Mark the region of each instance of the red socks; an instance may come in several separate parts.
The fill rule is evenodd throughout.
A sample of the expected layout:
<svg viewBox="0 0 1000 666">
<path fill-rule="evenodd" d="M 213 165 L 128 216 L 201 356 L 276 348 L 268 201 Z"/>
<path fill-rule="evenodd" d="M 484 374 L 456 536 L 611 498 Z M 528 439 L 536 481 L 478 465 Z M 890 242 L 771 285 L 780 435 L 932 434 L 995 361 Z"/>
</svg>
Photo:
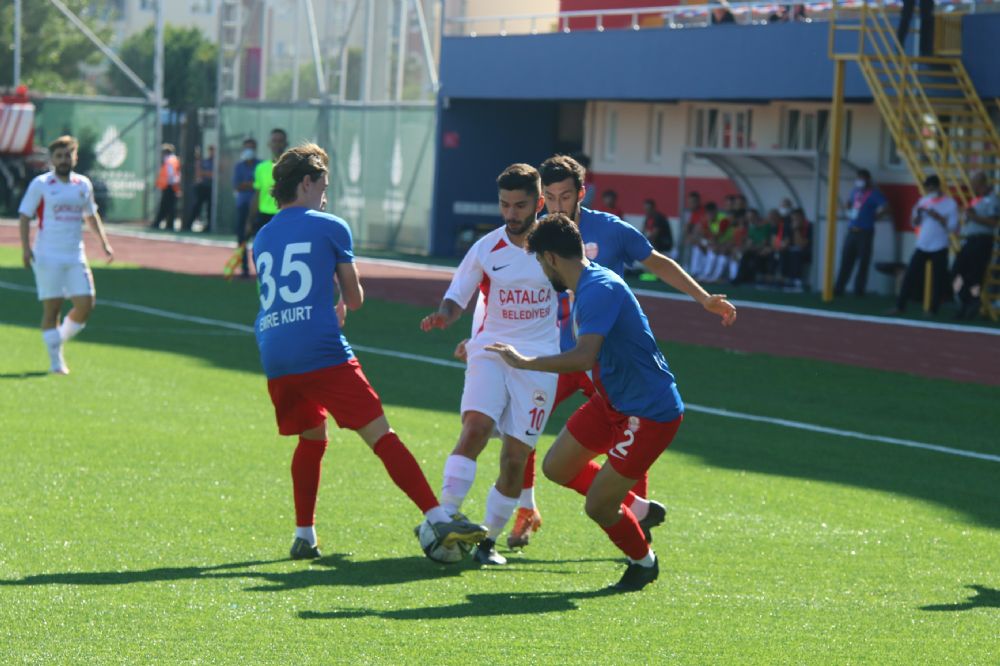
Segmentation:
<svg viewBox="0 0 1000 666">
<path fill-rule="evenodd" d="M 601 468 L 595 461 L 591 460 L 574 479 L 565 484 L 565 486 L 574 490 L 580 494 L 586 496 L 594 479 Z M 633 491 L 630 491 L 623 501 L 624 506 L 630 506 L 637 496 Z"/>
<path fill-rule="evenodd" d="M 612 526 L 603 528 L 613 543 L 630 558 L 635 561 L 643 559 L 649 553 L 649 547 L 634 515 L 627 507 L 623 506 L 621 519 Z"/>
<path fill-rule="evenodd" d="M 634 494 L 625 500 L 626 505 L 631 506 L 634 496 L 645 498 L 648 498 L 648 486 L 649 480 L 648 471 L 643 474 L 643 477 L 636 482 L 631 491 Z"/>
<path fill-rule="evenodd" d="M 423 514 L 438 505 L 439 503 L 416 460 L 394 432 L 390 431 L 376 442 L 373 451 L 381 460 L 387 472 L 397 486 L 415 503 Z"/>
<path fill-rule="evenodd" d="M 527 459 L 525 467 L 523 483 L 522 488 L 526 490 L 531 488 L 534 486 L 535 478 L 535 467 L 536 455 L 534 450 L 532 450 Z"/>
<path fill-rule="evenodd" d="M 292 458 L 291 470 L 296 518 L 296 527 L 308 527 L 315 524 L 315 511 L 321 472 L 321 461 L 327 447 L 327 440 L 312 440 L 301 437 Z"/>
</svg>

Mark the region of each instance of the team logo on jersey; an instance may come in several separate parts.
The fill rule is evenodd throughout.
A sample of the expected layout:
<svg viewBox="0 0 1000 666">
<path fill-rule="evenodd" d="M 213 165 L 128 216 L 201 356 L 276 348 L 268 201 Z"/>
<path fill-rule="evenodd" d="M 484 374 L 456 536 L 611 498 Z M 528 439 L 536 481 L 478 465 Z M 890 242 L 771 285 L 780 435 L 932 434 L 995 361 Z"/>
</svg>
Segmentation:
<svg viewBox="0 0 1000 666">
<path fill-rule="evenodd" d="M 595 260 L 599 252 L 599 247 L 597 243 L 589 242 L 584 245 L 586 257 L 591 260 Z"/>
<path fill-rule="evenodd" d="M 547 396 L 545 392 L 541 390 L 536 389 L 533 394 L 532 399 L 535 405 L 541 407 L 547 403 Z"/>
<path fill-rule="evenodd" d="M 634 433 L 638 431 L 640 427 L 640 421 L 639 417 L 633 416 L 628 416 L 628 424 L 627 428 L 630 432 Z"/>
</svg>

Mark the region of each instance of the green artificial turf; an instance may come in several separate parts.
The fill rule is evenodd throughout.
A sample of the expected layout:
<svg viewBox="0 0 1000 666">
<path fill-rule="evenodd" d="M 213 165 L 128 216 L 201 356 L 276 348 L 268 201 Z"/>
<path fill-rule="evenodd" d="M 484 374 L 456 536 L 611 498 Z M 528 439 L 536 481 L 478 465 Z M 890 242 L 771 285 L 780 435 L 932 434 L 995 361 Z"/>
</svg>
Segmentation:
<svg viewBox="0 0 1000 666">
<path fill-rule="evenodd" d="M 95 266 L 99 304 L 87 329 L 65 349 L 72 375 L 51 377 L 37 326 L 40 310 L 33 294 L 0 288 L 0 634 L 0 663 L 385 663 L 735 663 L 996 663 L 1000 605 L 1000 463 L 689 412 L 676 441 L 651 470 L 651 496 L 669 505 L 668 521 L 654 532 L 661 579 L 640 594 L 610 595 L 603 589 L 622 573 L 621 554 L 582 512 L 582 498 L 539 477 L 537 493 L 545 524 L 530 546 L 500 569 L 436 565 L 422 556 L 411 531 L 421 515 L 389 481 L 378 460 L 352 433 L 333 430 L 324 470 L 317 525 L 325 557 L 311 564 L 286 560 L 294 520 L 288 466 L 294 440 L 278 438 L 252 335 L 215 324 L 176 320 L 111 305 L 132 304 L 237 324 L 251 324 L 257 306 L 254 285 L 146 270 Z M 664 346 L 687 402 L 998 455 L 998 389 L 805 360 L 741 354 L 672 343 Z M 388 417 L 438 488 L 442 465 L 457 436 L 462 370 L 360 352 L 366 372 L 385 402 Z M 419 333 L 420 308 L 373 301 L 348 319 L 347 336 L 358 345 L 446 359 L 468 324 L 430 335 Z M 495 443 L 481 457 L 478 478 L 463 510 L 478 519 L 497 466 Z M 0 247 L 0 282 L 32 285 L 14 250 Z M 558 409 L 539 448 L 546 450 L 575 403 Z"/>
</svg>

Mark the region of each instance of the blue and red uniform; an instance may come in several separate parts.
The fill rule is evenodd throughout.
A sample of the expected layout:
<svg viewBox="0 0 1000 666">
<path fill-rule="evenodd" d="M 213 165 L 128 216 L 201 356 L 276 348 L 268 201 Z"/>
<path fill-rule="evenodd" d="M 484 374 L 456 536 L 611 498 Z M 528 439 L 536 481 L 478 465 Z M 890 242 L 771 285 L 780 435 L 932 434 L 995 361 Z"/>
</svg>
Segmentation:
<svg viewBox="0 0 1000 666">
<path fill-rule="evenodd" d="M 334 280 L 338 264 L 354 262 L 352 235 L 347 223 L 335 216 L 302 207 L 283 208 L 256 236 L 253 249 L 259 287 L 261 307 L 255 322 L 255 333 L 280 432 L 284 435 L 298 434 L 322 424 L 329 412 L 341 428 L 358 429 L 382 415 L 382 404 L 370 385 L 338 323 L 335 308 L 337 298 Z"/>
<path fill-rule="evenodd" d="M 609 270 L 592 262 L 582 273 L 576 289 L 572 315 L 574 334 L 579 335 L 597 334 L 604 338 L 595 367 L 589 374 L 597 391 L 568 420 L 567 429 L 584 446 L 598 453 L 607 453 L 612 467 L 628 478 L 640 478 L 671 442 L 682 420 L 684 406 L 668 364 L 657 344 L 646 317 L 634 295 L 621 277 Z"/>
<path fill-rule="evenodd" d="M 653 248 L 648 239 L 632 225 L 611 214 L 580 207 L 578 227 L 584 242 L 586 257 L 622 277 L 626 266 L 638 261 L 644 261 L 651 255 Z M 584 372 L 560 375 L 555 402 L 556 406 L 577 391 L 582 391 L 588 398 L 593 392 L 593 386 Z M 571 302 L 568 294 L 562 293 L 559 298 L 560 349 L 565 352 L 573 348 L 576 344 L 570 320 Z"/>
</svg>

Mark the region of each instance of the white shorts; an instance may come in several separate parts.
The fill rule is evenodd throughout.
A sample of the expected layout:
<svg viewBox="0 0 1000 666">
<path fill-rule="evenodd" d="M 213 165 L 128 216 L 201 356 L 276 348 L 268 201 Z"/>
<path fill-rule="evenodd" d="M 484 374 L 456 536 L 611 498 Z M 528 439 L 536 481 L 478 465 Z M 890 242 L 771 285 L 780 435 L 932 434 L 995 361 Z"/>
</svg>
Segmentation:
<svg viewBox="0 0 1000 666">
<path fill-rule="evenodd" d="M 36 257 L 32 265 L 35 276 L 37 290 L 39 300 L 88 295 L 93 296 L 95 292 L 92 274 L 86 260 L 69 261 L 40 258 Z"/>
<path fill-rule="evenodd" d="M 461 404 L 461 412 L 478 411 L 492 418 L 501 434 L 512 437 L 534 448 L 541 433 L 544 429 L 552 410 L 558 381 L 558 374 L 510 368 L 496 353 L 479 351 L 469 355 Z"/>
</svg>

